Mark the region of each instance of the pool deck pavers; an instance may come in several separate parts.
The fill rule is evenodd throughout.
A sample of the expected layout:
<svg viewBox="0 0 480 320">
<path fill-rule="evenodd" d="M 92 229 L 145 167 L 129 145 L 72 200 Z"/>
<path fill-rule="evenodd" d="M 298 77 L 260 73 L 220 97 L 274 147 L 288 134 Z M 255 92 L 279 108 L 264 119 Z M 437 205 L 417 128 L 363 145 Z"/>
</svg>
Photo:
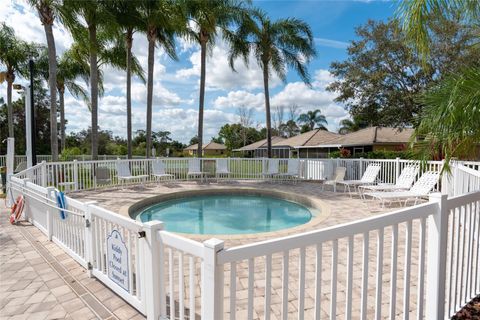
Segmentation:
<svg viewBox="0 0 480 320">
<path fill-rule="evenodd" d="M 145 319 L 142 315 L 100 282 L 88 276 L 87 271 L 54 244 L 40 230 L 26 222 L 14 227 L 7 222 L 8 212 L 5 208 L 2 200 L 0 223 L 0 319 Z M 98 205 L 117 212 L 143 198 L 160 194 L 193 189 L 243 187 L 268 188 L 300 194 L 322 200 L 330 209 L 329 215 L 319 220 L 318 225 L 310 225 L 308 230 L 313 230 L 370 217 L 392 209 L 372 210 L 358 197 L 351 198 L 348 194 L 321 191 L 320 184 L 303 182 L 296 185 L 240 182 L 242 183 L 199 184 L 194 182 L 140 186 L 130 188 L 92 191 L 71 194 L 73 198 L 97 201 Z M 305 320 L 313 317 L 314 305 L 315 253 L 311 248 L 307 248 L 305 303 Z M 259 257 L 255 262 L 254 290 L 255 294 L 254 311 L 253 319 L 261 319 L 264 315 L 264 305 L 262 297 L 265 291 L 265 260 Z M 272 294 L 271 319 L 277 319 L 281 316 L 282 278 L 281 256 L 274 255 L 272 273 Z M 248 278 L 248 262 L 237 263 L 237 320 L 246 318 Z M 295 229 L 257 235 L 227 236 L 218 235 L 214 237 L 224 240 L 226 248 L 287 235 L 307 230 Z M 338 289 L 345 291 L 344 260 L 347 251 L 340 245 L 339 254 Z M 292 317 L 296 316 L 298 306 L 295 298 L 298 294 L 298 288 L 294 283 L 289 289 L 289 299 L 288 310 Z M 355 245 L 354 280 L 361 279 L 361 242 Z M 293 281 L 298 275 L 298 250 L 292 250 L 290 261 L 290 277 Z M 322 287 L 328 286 L 330 279 L 327 259 L 331 259 L 331 247 L 325 243 L 324 248 L 326 262 Z M 375 274 L 369 274 L 369 304 L 370 308 L 375 296 Z M 359 289 L 354 287 L 354 299 L 353 308 L 354 314 L 360 308 Z M 345 304 L 345 297 L 339 294 L 338 299 L 337 316 L 344 317 L 341 310 Z M 386 286 L 382 294 L 385 306 L 383 316 L 387 315 L 388 290 Z M 321 306 L 323 317 L 329 313 L 327 296 Z M 376 256 L 373 246 L 369 260 L 371 266 L 375 266 Z M 225 311 L 228 315 L 228 304 L 229 290 L 225 290 Z M 229 265 L 225 272 L 225 285 L 229 286 Z M 195 240 L 204 241 L 207 237 L 197 236 L 188 236 Z M 376 241 L 373 233 L 369 241 Z M 386 245 L 390 240 L 386 234 L 385 239 Z M 385 256 L 385 265 L 390 257 Z M 401 288 L 401 273 L 398 280 Z M 200 311 L 200 300 L 196 302 Z M 386 266 L 384 272 L 389 273 Z M 368 313 L 368 318 L 374 315 Z"/>
<path fill-rule="evenodd" d="M 8 221 L 8 214 L 9 210 L 5 209 L 4 201 L 0 201 L 0 320 L 26 319 L 31 320 L 56 319 L 76 319 L 80 320 L 97 319 L 146 319 L 142 315 L 94 278 L 89 278 L 86 270 L 66 254 L 56 245 L 48 240 L 46 236 L 37 228 L 26 222 L 15 226 L 11 225 Z"/>
</svg>

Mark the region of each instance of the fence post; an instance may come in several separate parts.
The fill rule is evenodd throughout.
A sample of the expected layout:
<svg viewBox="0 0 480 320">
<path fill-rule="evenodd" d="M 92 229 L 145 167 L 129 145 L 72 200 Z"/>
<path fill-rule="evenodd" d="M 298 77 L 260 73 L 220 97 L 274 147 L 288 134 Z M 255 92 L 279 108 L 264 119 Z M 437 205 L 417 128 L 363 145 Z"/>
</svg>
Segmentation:
<svg viewBox="0 0 480 320">
<path fill-rule="evenodd" d="M 400 158 L 398 157 L 396 157 L 395 162 L 395 181 L 392 183 L 396 183 L 396 182 L 398 179 L 400 175 Z"/>
<path fill-rule="evenodd" d="M 53 217 L 54 213 L 51 211 L 55 210 L 51 207 L 49 205 L 46 212 L 47 216 L 47 234 L 49 241 L 52 241 L 53 233 Z M 47 199 L 51 199 L 56 201 L 55 196 L 55 188 L 53 187 L 47 187 Z"/>
<path fill-rule="evenodd" d="M 40 163 L 42 163 L 41 170 L 41 183 L 43 187 L 46 187 L 47 183 L 47 178 L 46 161 L 44 160 Z"/>
<path fill-rule="evenodd" d="M 93 277 L 92 270 L 93 270 L 94 252 L 94 248 L 95 244 L 93 240 L 92 223 L 93 223 L 92 214 L 92 207 L 97 201 L 89 201 L 85 203 L 85 240 L 84 245 L 85 259 L 87 263 L 87 270 L 89 278 Z"/>
<path fill-rule="evenodd" d="M 150 221 L 143 224 L 143 231 L 145 232 L 144 243 L 144 262 L 145 266 L 143 277 L 145 291 L 144 295 L 147 319 L 166 319 L 166 302 L 165 293 L 164 272 L 164 266 L 163 247 L 157 235 L 159 230 L 163 230 L 164 226 L 163 222 L 154 221 Z"/>
<path fill-rule="evenodd" d="M 445 301 L 446 279 L 446 261 L 447 245 L 448 223 L 447 195 L 438 193 L 430 194 L 429 201 L 437 203 L 438 207 L 435 213 L 429 216 L 428 221 L 427 241 L 428 245 L 427 265 L 428 267 L 426 289 L 426 319 L 436 319 L 440 320 L 445 318 Z"/>
<path fill-rule="evenodd" d="M 223 311 L 224 269 L 223 265 L 217 265 L 217 253 L 224 249 L 224 241 L 213 238 L 203 242 L 204 248 L 204 258 L 202 264 L 202 287 L 202 319 L 218 320 L 223 319 Z"/>
<path fill-rule="evenodd" d="M 361 179 L 362 176 L 364 171 L 364 159 L 365 158 L 361 157 L 359 159 L 359 164 L 358 177 L 355 179 Z"/>
<path fill-rule="evenodd" d="M 75 191 L 78 190 L 78 164 L 76 159 L 74 160 L 73 161 L 73 173 L 74 189 Z"/>
</svg>

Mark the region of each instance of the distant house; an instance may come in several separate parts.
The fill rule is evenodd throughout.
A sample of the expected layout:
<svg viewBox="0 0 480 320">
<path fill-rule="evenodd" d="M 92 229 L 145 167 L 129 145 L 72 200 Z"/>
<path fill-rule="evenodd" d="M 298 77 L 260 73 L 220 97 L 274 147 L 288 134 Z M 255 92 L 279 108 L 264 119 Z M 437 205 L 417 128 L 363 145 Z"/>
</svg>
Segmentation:
<svg viewBox="0 0 480 320">
<path fill-rule="evenodd" d="M 305 145 L 299 144 L 295 146 L 301 158 L 323 158 L 328 157 L 331 152 L 337 151 L 343 148 L 350 150 L 352 157 L 359 153 L 382 150 L 389 151 L 399 150 L 405 147 L 409 142 L 414 130 L 407 128 L 401 129 L 386 127 L 381 127 L 377 126 L 363 129 L 358 131 L 343 135 L 338 135 L 329 140 L 323 141 L 321 143 Z"/>
<path fill-rule="evenodd" d="M 301 146 L 307 146 L 316 145 L 340 136 L 339 134 L 319 129 L 315 129 L 310 131 L 287 139 L 280 137 L 272 137 L 272 156 L 278 158 L 287 158 L 295 156 L 297 151 L 296 147 Z M 235 150 L 233 151 L 239 151 L 253 157 L 267 157 L 267 145 L 266 138 L 257 142 Z"/>
<path fill-rule="evenodd" d="M 226 146 L 225 145 L 213 142 L 210 142 L 206 144 L 203 144 L 202 151 L 203 155 L 221 155 L 225 154 L 226 150 Z M 184 152 L 191 156 L 196 156 L 197 154 L 198 144 L 193 144 L 184 149 Z"/>
<path fill-rule="evenodd" d="M 309 131 L 287 139 L 285 139 L 274 144 L 273 147 L 289 151 L 285 156 L 286 158 L 291 157 L 297 157 L 297 149 L 299 146 L 304 147 L 308 147 L 317 145 L 336 138 L 340 136 L 339 134 L 320 129 L 316 129 Z M 321 157 L 319 154 L 317 157 Z"/>
<path fill-rule="evenodd" d="M 235 152 L 239 152 L 248 157 L 267 157 L 267 139 L 263 139 L 258 141 L 240 148 L 232 150 Z M 285 140 L 284 138 L 277 136 L 272 136 L 272 152 L 275 157 L 280 158 L 285 152 L 284 150 L 280 149 L 273 148 L 273 145 L 278 142 Z M 288 156 L 288 149 L 287 151 L 287 158 Z"/>
</svg>

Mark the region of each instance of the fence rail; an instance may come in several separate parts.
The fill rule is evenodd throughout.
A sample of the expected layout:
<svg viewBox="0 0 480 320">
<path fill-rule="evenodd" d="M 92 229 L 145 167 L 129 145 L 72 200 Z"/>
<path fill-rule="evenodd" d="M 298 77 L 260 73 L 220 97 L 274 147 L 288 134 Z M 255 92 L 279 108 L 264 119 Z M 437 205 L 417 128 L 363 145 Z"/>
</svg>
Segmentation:
<svg viewBox="0 0 480 320">
<path fill-rule="evenodd" d="M 10 197 L 25 196 L 25 216 L 94 276 L 149 318 L 190 319 L 269 319 L 273 318 L 288 319 L 352 318 L 367 319 L 394 318 L 437 319 L 448 318 L 480 292 L 480 174 L 472 164 L 452 164 L 452 175 L 440 183 L 445 195 L 433 194 L 428 203 L 328 228 L 231 248 L 224 248 L 223 240 L 211 239 L 201 243 L 164 230 L 163 223 L 155 221 L 143 223 L 126 218 L 92 203 L 84 203 L 66 196 L 67 207 L 59 210 L 56 199 L 57 189 L 69 186 L 75 191 L 100 187 L 94 177 L 99 167 L 109 168 L 110 187 L 119 184 L 115 171 L 115 161 L 104 160 L 65 163 L 43 163 L 10 177 L 9 183 Z M 369 163 L 382 163 L 380 179 L 393 184 L 403 168 L 412 163 L 399 160 L 323 160 L 301 159 L 301 178 L 316 180 L 328 178 L 337 166 L 346 166 L 349 179 L 359 179 Z M 233 159 L 228 164 L 231 173 L 226 179 L 263 179 L 265 159 Z M 186 180 L 187 159 L 169 158 L 164 160 L 166 172 L 175 174 L 175 179 Z M 129 160 L 132 175 L 150 174 L 152 160 Z M 214 176 L 216 168 L 215 159 L 205 159 L 201 165 Z M 119 271 L 109 263 L 121 252 L 123 260 Z M 428 169 L 441 170 L 443 162 L 431 162 Z M 280 159 L 280 170 L 286 171 L 287 159 Z"/>
</svg>

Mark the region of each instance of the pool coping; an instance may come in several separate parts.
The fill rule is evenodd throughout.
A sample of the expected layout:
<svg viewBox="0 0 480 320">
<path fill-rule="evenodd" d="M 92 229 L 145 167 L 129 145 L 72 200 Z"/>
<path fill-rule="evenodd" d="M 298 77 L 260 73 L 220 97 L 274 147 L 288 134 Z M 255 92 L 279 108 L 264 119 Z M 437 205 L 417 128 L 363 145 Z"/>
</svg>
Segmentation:
<svg viewBox="0 0 480 320">
<path fill-rule="evenodd" d="M 235 187 L 231 188 L 223 188 L 187 190 L 158 195 L 146 198 L 120 208 L 119 213 L 122 215 L 134 220 L 133 213 L 147 207 L 155 204 L 159 202 L 183 198 L 191 196 L 244 193 L 248 195 L 267 196 L 273 197 L 301 204 L 308 207 L 312 211 L 312 218 L 309 222 L 293 227 L 270 232 L 237 234 L 195 234 L 175 232 L 173 233 L 198 240 L 207 240 L 213 238 L 220 238 L 226 240 L 234 240 L 251 237 L 275 237 L 287 235 L 298 232 L 302 232 L 318 228 L 318 224 L 328 218 L 331 213 L 331 206 L 320 200 L 293 192 L 288 192 L 248 187 Z"/>
</svg>

